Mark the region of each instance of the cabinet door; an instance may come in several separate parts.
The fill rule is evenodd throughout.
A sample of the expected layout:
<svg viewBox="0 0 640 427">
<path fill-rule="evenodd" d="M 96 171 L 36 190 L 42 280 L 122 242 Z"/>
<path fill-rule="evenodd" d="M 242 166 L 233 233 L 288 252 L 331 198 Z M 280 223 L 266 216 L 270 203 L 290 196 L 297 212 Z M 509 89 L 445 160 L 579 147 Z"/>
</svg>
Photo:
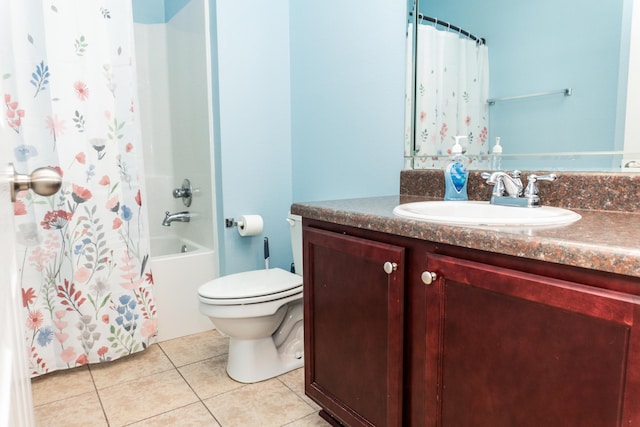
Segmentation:
<svg viewBox="0 0 640 427">
<path fill-rule="evenodd" d="M 402 425 L 402 380 L 404 248 L 311 228 L 304 228 L 305 389 L 307 394 L 335 418 L 346 425 L 387 426 Z M 384 264 L 388 262 L 387 268 L 395 266 L 395 271 L 385 272 Z"/>
<path fill-rule="evenodd" d="M 640 396 L 638 386 L 640 358 L 640 343 L 637 323 L 640 318 L 637 297 L 549 278 L 437 255 L 428 255 L 427 269 L 439 275 L 428 293 L 428 299 L 439 309 L 427 314 L 430 334 L 438 334 L 439 350 L 438 360 L 427 360 L 428 377 L 437 380 L 427 392 L 426 398 L 437 402 L 437 424 L 447 427 L 471 426 L 595 426 L 639 425 L 640 419 Z M 433 425 L 433 418 L 426 424 Z"/>
</svg>

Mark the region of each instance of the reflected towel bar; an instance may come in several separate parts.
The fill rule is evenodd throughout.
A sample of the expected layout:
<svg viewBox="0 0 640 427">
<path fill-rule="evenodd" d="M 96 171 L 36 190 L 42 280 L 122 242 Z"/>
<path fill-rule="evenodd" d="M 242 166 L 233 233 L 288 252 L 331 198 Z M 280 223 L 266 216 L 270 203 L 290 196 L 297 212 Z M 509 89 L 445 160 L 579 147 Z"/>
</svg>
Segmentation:
<svg viewBox="0 0 640 427">
<path fill-rule="evenodd" d="M 488 99 L 487 102 L 489 105 L 493 105 L 497 102 L 514 100 L 527 98 L 534 97 L 544 96 L 558 94 L 564 94 L 564 96 L 572 96 L 572 88 L 563 89 L 554 91 L 543 92 L 531 94 L 522 95 L 509 97 L 496 98 Z"/>
</svg>

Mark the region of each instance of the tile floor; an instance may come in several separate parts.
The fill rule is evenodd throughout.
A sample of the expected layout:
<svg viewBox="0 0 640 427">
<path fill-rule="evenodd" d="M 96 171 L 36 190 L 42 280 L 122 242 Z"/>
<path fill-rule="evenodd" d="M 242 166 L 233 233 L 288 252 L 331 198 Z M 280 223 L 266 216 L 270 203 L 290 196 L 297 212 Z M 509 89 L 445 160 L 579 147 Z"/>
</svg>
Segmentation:
<svg viewBox="0 0 640 427">
<path fill-rule="evenodd" d="M 302 368 L 263 382 L 252 384 L 238 383 L 228 377 L 225 370 L 226 363 L 227 339 L 213 330 L 203 333 L 154 344 L 145 351 L 113 362 L 51 373 L 32 380 L 36 425 L 44 427 L 99 426 L 223 426 L 279 426 L 296 427 L 328 426 L 317 414 L 319 407 L 304 395 L 304 372 Z"/>
</svg>

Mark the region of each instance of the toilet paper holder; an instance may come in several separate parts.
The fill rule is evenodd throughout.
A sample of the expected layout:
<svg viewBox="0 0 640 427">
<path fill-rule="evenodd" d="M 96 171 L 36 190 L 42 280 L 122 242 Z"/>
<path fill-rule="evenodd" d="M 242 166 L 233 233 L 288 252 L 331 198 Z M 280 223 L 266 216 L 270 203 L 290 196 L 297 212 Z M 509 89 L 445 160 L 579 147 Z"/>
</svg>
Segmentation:
<svg viewBox="0 0 640 427">
<path fill-rule="evenodd" d="M 259 215 L 242 215 L 238 220 L 231 218 L 225 218 L 225 227 L 228 228 L 237 227 L 238 233 L 243 237 L 250 236 L 254 236 L 262 233 L 263 229 L 263 218 Z"/>
</svg>

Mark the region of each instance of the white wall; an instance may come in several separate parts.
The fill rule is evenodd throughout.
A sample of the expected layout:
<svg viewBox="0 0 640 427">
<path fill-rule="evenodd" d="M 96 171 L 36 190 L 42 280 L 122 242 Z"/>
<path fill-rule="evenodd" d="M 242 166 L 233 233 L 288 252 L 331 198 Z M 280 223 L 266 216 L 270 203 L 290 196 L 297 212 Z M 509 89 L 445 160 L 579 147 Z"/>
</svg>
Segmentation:
<svg viewBox="0 0 640 427">
<path fill-rule="evenodd" d="M 213 193 L 212 148 L 212 138 L 210 134 L 209 77 L 207 72 L 208 56 L 206 45 L 208 38 L 204 0 L 192 0 L 166 24 L 134 24 L 136 43 L 142 134 L 146 174 L 150 229 L 151 236 L 178 235 L 215 250 L 215 197 Z M 185 207 L 180 199 L 173 199 L 172 190 L 180 186 L 184 178 L 190 179 L 196 191 L 191 207 Z M 175 212 L 187 210 L 194 216 L 189 224 L 175 223 L 168 227 L 161 226 L 165 211 Z"/>
<path fill-rule="evenodd" d="M 208 22 L 204 0 L 192 0 L 167 23 L 168 74 L 171 117 L 171 131 L 174 186 L 180 186 L 184 178 L 189 178 L 194 188 L 194 193 L 191 206 L 186 208 L 180 200 L 174 200 L 173 207 L 174 211 L 189 210 L 194 216 L 190 225 L 178 223 L 170 227 L 180 229 L 182 236 L 209 248 L 215 248 L 214 236 L 217 232 L 215 210 L 215 197 L 213 185 L 213 142 L 211 134 L 210 77 L 208 71 L 208 63 L 209 55 L 206 44 L 208 40 Z"/>
<path fill-rule="evenodd" d="M 167 210 L 173 208 L 173 200 L 167 189 L 173 185 L 173 168 L 171 131 L 169 91 L 166 26 L 162 24 L 156 24 L 150 25 L 134 23 L 140 111 L 141 135 L 145 168 L 145 181 L 148 199 L 147 203 L 149 219 L 149 231 L 151 236 L 161 235 L 164 231 L 161 222 L 163 209 Z"/>
<path fill-rule="evenodd" d="M 207 330 L 213 327 L 207 317 L 200 314 L 198 308 L 197 289 L 205 282 L 219 276 L 219 267 L 216 234 L 216 212 L 214 186 L 212 120 L 210 101 L 209 53 L 208 12 L 205 0 L 191 0 L 166 23 L 150 24 L 135 24 L 141 122 L 145 161 L 151 241 L 151 265 L 155 281 L 154 292 L 159 315 L 159 330 L 158 339 L 162 341 Z M 192 241 L 209 249 L 185 255 L 158 257 L 154 251 L 154 237 L 175 236 Z M 180 186 L 184 178 L 191 179 L 195 192 L 191 207 L 184 206 L 181 199 L 173 199 L 172 190 Z M 194 216 L 189 223 L 176 222 L 165 228 L 161 223 L 167 210 L 172 212 L 189 211 Z M 176 254 L 180 245 L 176 244 Z"/>
</svg>

